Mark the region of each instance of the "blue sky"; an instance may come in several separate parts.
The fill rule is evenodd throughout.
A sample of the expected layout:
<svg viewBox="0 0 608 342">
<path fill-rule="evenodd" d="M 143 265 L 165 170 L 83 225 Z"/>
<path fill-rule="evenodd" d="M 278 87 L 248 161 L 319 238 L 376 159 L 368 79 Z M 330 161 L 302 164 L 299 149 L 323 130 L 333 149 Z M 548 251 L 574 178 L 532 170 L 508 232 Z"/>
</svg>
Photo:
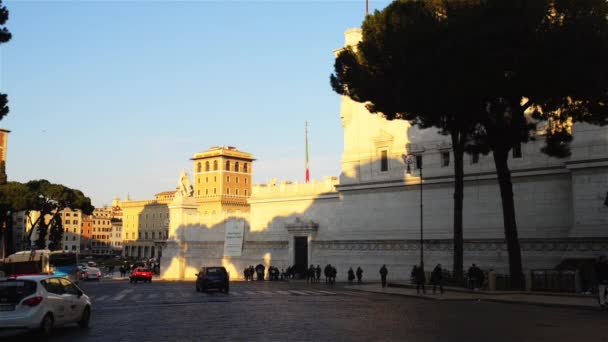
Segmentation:
<svg viewBox="0 0 608 342">
<path fill-rule="evenodd" d="M 312 179 L 339 174 L 343 140 L 339 111 L 339 97 L 329 87 L 329 76 L 333 69 L 333 49 L 343 46 L 345 29 L 361 26 L 365 10 L 365 1 L 52 1 L 4 0 L 4 5 L 11 11 L 7 25 L 14 39 L 0 46 L 0 92 L 8 93 L 11 112 L 0 123 L 1 127 L 9 130 L 7 169 L 9 180 L 25 182 L 34 179 L 44 179 L 82 190 L 98 206 L 111 203 L 112 197 L 130 194 L 133 199 L 151 198 L 155 193 L 175 188 L 181 170 L 185 168 L 191 175 L 193 154 L 213 146 L 230 145 L 253 154 L 256 159 L 253 170 L 255 183 L 264 183 L 273 178 L 303 182 L 304 178 L 304 121 L 310 124 L 309 144 Z M 370 1 L 370 9 L 385 7 L 391 1 Z"/>
</svg>

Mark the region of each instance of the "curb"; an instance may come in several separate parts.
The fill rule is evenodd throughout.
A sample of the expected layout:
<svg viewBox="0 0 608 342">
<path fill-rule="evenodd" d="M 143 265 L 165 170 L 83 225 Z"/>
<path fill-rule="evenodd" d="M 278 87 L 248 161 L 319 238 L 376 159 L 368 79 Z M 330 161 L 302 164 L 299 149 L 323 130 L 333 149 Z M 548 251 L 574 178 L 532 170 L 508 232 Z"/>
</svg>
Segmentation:
<svg viewBox="0 0 608 342">
<path fill-rule="evenodd" d="M 558 307 L 572 309 L 580 309 L 600 312 L 605 310 L 601 308 L 583 305 L 556 303 L 533 302 L 521 300 L 509 300 L 497 298 L 483 298 L 488 295 L 477 293 L 480 297 L 476 298 L 440 298 L 403 293 L 394 293 L 352 288 L 348 287 L 344 287 L 344 289 L 379 294 L 390 295 L 436 301 L 481 301 L 511 304 L 515 304 L 548 307 Z"/>
</svg>

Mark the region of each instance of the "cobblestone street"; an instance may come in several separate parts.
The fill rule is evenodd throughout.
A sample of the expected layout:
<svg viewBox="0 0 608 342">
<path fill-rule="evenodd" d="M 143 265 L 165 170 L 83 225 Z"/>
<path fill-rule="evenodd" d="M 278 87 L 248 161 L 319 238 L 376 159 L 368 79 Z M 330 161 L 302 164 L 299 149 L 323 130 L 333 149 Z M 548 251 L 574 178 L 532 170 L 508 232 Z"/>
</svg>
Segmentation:
<svg viewBox="0 0 608 342">
<path fill-rule="evenodd" d="M 476 301 L 436 301 L 392 295 L 347 290 L 339 284 L 334 287 L 318 284 L 310 285 L 300 282 L 233 282 L 229 296 L 218 292 L 196 293 L 192 282 L 154 282 L 150 284 L 130 284 L 125 281 L 102 281 L 81 285 L 86 293 L 93 298 L 93 315 L 91 327 L 86 331 L 71 326 L 56 329 L 49 341 L 234 341 L 314 341 L 548 341 L 608 341 L 606 330 L 607 312 Z M 17 341 L 33 335 L 18 334 L 8 338 Z"/>
</svg>

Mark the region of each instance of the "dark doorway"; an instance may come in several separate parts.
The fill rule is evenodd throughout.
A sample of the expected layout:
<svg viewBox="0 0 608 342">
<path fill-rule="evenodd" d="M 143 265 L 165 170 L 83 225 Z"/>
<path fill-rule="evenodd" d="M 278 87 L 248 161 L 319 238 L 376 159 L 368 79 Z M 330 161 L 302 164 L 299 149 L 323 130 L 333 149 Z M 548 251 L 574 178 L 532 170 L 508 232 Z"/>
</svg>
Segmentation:
<svg viewBox="0 0 608 342">
<path fill-rule="evenodd" d="M 308 262 L 307 258 L 308 254 L 308 244 L 307 237 L 294 237 L 295 251 L 295 271 L 299 278 L 303 278 L 306 270 Z"/>
</svg>

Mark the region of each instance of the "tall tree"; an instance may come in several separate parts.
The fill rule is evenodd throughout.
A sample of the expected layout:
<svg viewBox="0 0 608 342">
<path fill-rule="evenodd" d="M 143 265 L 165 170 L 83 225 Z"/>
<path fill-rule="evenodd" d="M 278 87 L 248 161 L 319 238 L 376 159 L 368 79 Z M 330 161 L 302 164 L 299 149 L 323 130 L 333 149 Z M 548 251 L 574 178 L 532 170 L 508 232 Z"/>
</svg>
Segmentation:
<svg viewBox="0 0 608 342">
<path fill-rule="evenodd" d="M 80 190 L 72 189 L 59 184 L 55 184 L 51 183 L 46 180 L 33 180 L 26 184 L 35 195 L 35 201 L 34 206 L 29 210 L 38 212 L 39 215 L 32 225 L 32 228 L 29 233 L 28 240 L 31 241 L 31 236 L 35 226 L 39 235 L 36 244 L 38 248 L 46 248 L 46 238 L 49 228 L 56 227 L 62 210 L 68 208 L 75 210 L 81 210 L 83 214 L 90 215 L 94 209 L 89 198 L 84 195 Z M 63 230 L 55 231 L 53 236 L 56 242 L 61 240 Z"/>
<path fill-rule="evenodd" d="M 454 160 L 454 169 L 453 272 L 458 278 L 463 272 L 463 237 L 464 155 L 471 131 L 476 127 L 476 118 L 470 107 L 477 107 L 479 100 L 471 95 L 475 93 L 471 88 L 478 85 L 461 82 L 467 75 L 467 65 L 475 62 L 464 56 L 448 56 L 447 51 L 454 48 L 454 44 L 442 45 L 439 41 L 447 41 L 446 36 L 454 36 L 465 20 L 451 20 L 464 14 L 454 9 L 445 7 L 441 2 L 395 1 L 382 11 L 377 11 L 365 19 L 362 28 L 362 41 L 355 47 L 347 47 L 338 54 L 334 67 L 335 72 L 331 77 L 332 88 L 339 94 L 348 96 L 358 102 L 364 102 L 371 113 L 380 113 L 389 120 L 398 119 L 406 120 L 422 129 L 432 127 L 437 128 L 441 134 L 450 136 Z"/>
<path fill-rule="evenodd" d="M 4 26 L 9 18 L 9 12 L 7 8 L 2 5 L 2 0 L 0 0 L 0 44 L 8 42 L 12 37 L 12 36 L 8 29 Z M 8 103 L 8 99 L 6 94 L 0 93 L 0 120 L 8 114 L 9 110 Z"/>
<path fill-rule="evenodd" d="M 512 149 L 535 138 L 536 123 L 544 121 L 545 153 L 559 157 L 568 157 L 572 123 L 579 121 L 600 124 L 607 124 L 608 84 L 608 45 L 607 4 L 605 0 L 440 0 L 427 2 L 409 1 L 396 1 L 381 12 L 377 12 L 364 23 L 363 40 L 359 45 L 359 53 L 348 49 L 337 58 L 332 84 L 335 90 L 360 102 L 367 102 L 371 111 L 397 113 L 396 118 L 431 118 L 437 103 L 445 101 L 445 87 L 462 94 L 462 98 L 453 97 L 442 114 L 464 113 L 474 125 L 468 133 L 471 143 L 465 150 L 493 153 L 502 202 L 505 238 L 508 250 L 510 274 L 514 286 L 523 287 L 523 275 L 508 157 Z M 366 24 L 399 7 L 409 9 L 381 23 L 389 35 L 367 35 Z M 445 23 L 443 32 L 419 18 L 429 16 L 422 8 L 430 8 L 440 22 Z M 404 86 L 403 82 L 411 82 L 428 93 L 423 95 L 413 87 Z M 365 50 L 367 44 L 377 45 L 376 50 Z M 400 31 L 405 22 L 411 34 Z M 437 78 L 437 69 L 446 77 Z M 404 71 L 404 66 L 409 62 L 412 66 Z M 417 44 L 409 44 L 417 36 Z"/>
<path fill-rule="evenodd" d="M 35 195 L 26 185 L 16 182 L 9 182 L 6 184 L 0 185 L 0 228 L 0 236 L 4 243 L 4 249 L 5 254 L 9 254 L 13 253 L 13 222 L 12 215 L 16 212 L 27 210 L 27 209 L 32 207 L 35 200 Z"/>
</svg>

